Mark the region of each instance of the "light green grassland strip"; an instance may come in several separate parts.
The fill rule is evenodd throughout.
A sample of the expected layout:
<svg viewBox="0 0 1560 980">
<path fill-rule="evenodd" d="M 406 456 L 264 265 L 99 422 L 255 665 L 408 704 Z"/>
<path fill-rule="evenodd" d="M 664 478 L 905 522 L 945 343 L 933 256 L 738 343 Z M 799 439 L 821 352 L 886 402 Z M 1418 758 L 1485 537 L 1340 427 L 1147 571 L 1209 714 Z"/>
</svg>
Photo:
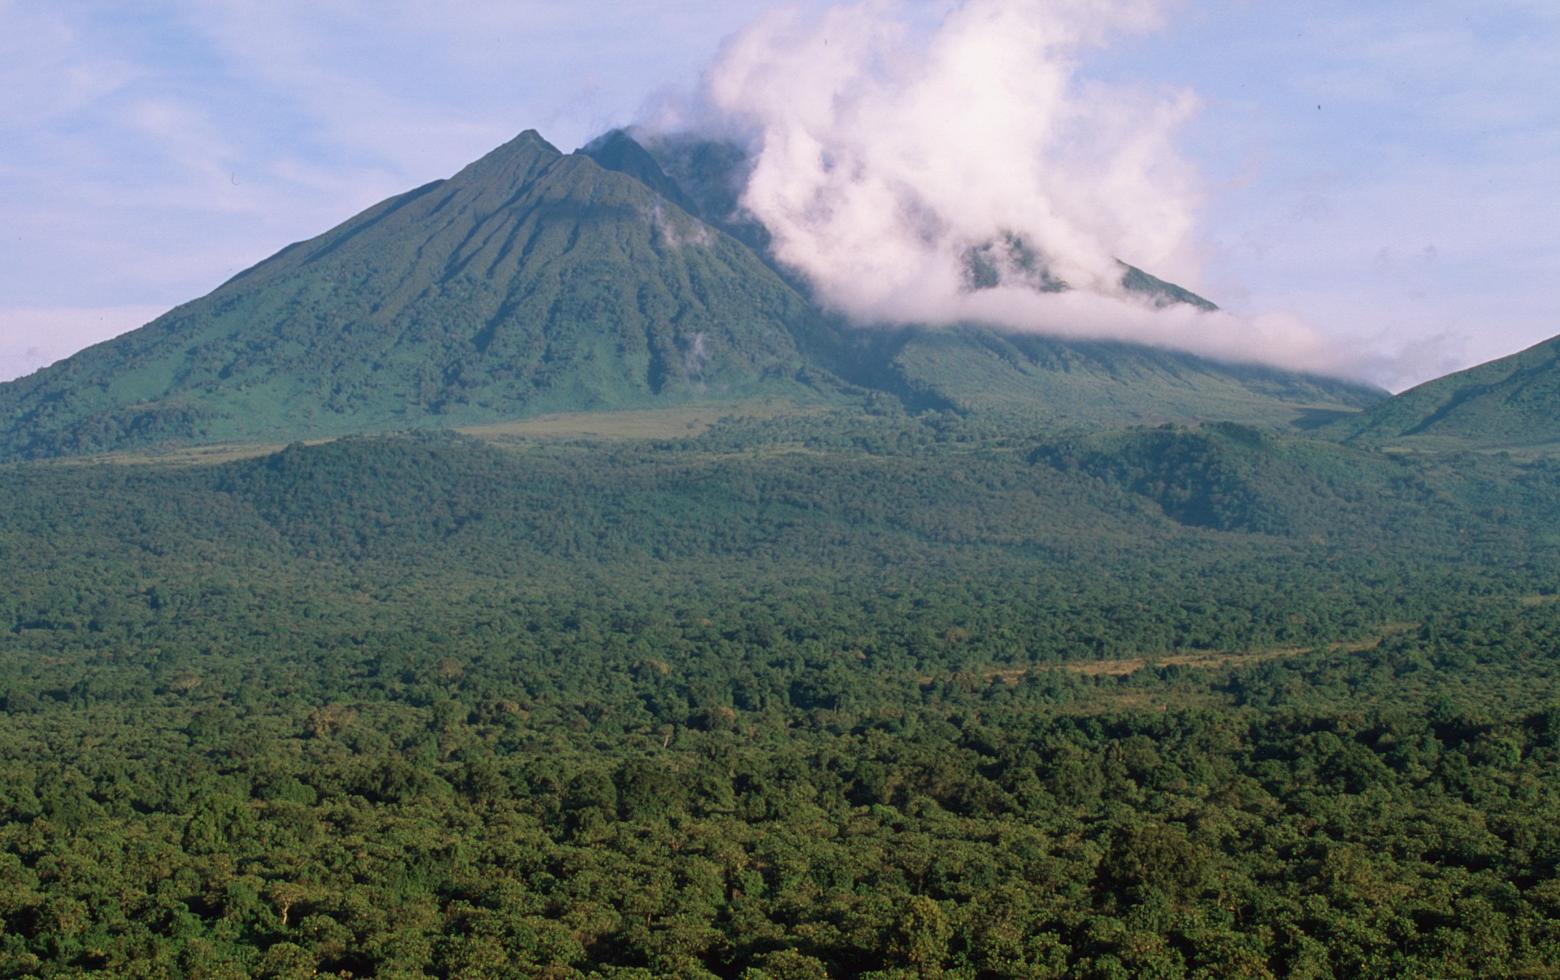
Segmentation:
<svg viewBox="0 0 1560 980">
<path fill-rule="evenodd" d="M 996 681 L 1015 686 L 1028 675 L 1051 671 L 1062 671 L 1090 677 L 1106 676 L 1117 677 L 1129 676 L 1143 669 L 1175 666 L 1197 669 L 1209 669 L 1230 666 L 1243 666 L 1322 651 L 1353 654 L 1374 649 L 1385 638 L 1419 628 L 1420 623 L 1403 621 L 1384 624 L 1363 638 L 1317 646 L 1281 646 L 1242 651 L 1193 650 L 1180 653 L 1099 660 L 1075 661 L 1057 664 L 1027 665 L 980 668 L 947 675 L 946 679 L 966 681 L 986 685 Z M 1516 597 L 1518 604 L 1524 607 L 1535 607 L 1560 602 L 1560 594 L 1535 594 Z M 924 688 L 940 678 L 930 675 L 921 675 L 917 680 Z"/>
<path fill-rule="evenodd" d="M 40 461 L 44 465 L 145 465 L 152 464 L 182 466 L 213 465 L 271 455 L 285 448 L 285 443 L 215 443 L 206 445 L 165 449 L 106 453 L 85 457 L 73 457 Z M 307 445 L 318 445 L 332 440 L 327 439 L 306 440 Z"/>
<path fill-rule="evenodd" d="M 754 399 L 738 401 L 689 404 L 665 408 L 553 414 L 501 422 L 456 427 L 454 431 L 497 444 L 550 439 L 660 440 L 698 436 L 725 418 L 770 419 L 788 416 L 823 414 L 832 409 L 823 405 L 804 405 L 781 399 Z M 185 447 L 107 453 L 44 462 L 50 465 L 110 464 L 127 465 L 155 464 L 193 466 L 218 464 L 270 455 L 285 448 L 285 442 L 228 442 Z M 320 445 L 334 440 L 330 438 L 300 440 L 307 445 Z"/>
<path fill-rule="evenodd" d="M 1356 640 L 1335 642 L 1324 646 L 1281 646 L 1242 651 L 1195 650 L 1179 653 L 1099 660 L 1074 661 L 1057 664 L 1027 665 L 981 668 L 948 675 L 947 679 L 973 681 L 986 686 L 997 680 L 1010 685 L 1019 684 L 1026 676 L 1051 671 L 1063 671 L 1084 676 L 1127 676 L 1146 668 L 1175 666 L 1199 669 L 1247 665 L 1325 650 L 1336 653 L 1360 653 L 1374 648 L 1386 637 L 1417 628 L 1421 624 L 1410 622 L 1392 622 L 1384 625 L 1365 637 Z M 1552 601 L 1556 597 L 1531 596 L 1520 599 L 1524 605 Z M 929 686 L 939 678 L 923 674 L 918 679 L 922 686 Z"/>
<path fill-rule="evenodd" d="M 558 438 L 637 439 L 672 439 L 700 435 L 723 418 L 768 419 L 791 415 L 821 414 L 829 409 L 825 406 L 801 406 L 789 400 L 759 400 L 701 403 L 654 409 L 554 414 L 505 422 L 459 427 L 458 432 L 486 440 L 505 441 L 516 439 Z"/>
</svg>

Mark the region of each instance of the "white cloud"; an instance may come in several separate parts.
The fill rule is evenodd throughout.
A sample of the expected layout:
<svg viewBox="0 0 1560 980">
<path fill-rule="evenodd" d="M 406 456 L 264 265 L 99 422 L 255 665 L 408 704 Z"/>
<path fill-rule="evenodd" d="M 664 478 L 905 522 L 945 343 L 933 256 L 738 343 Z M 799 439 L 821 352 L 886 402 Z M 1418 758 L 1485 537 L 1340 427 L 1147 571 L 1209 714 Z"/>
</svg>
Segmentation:
<svg viewBox="0 0 1560 980">
<path fill-rule="evenodd" d="M 822 300 L 863 322 L 985 321 L 1013 329 L 1129 340 L 1185 348 L 1211 355 L 1322 370 L 1338 364 L 1316 333 L 1291 318 L 1237 318 L 1182 310 L 1156 311 L 1122 293 L 1119 259 L 1195 286 L 1199 269 L 1193 231 L 1200 196 L 1197 176 L 1173 145 L 1176 131 L 1197 106 L 1189 91 L 1148 92 L 1083 79 L 1077 69 L 1085 51 L 1117 34 L 1150 29 L 1159 22 L 1158 4 L 1143 2 L 1082 3 L 1075 0 L 973 0 L 951 5 L 929 31 L 912 23 L 913 7 L 889 0 L 836 5 L 815 18 L 787 10 L 769 14 L 729 42 L 707 77 L 707 99 L 716 112 L 754 132 L 755 164 L 741 202 L 772 233 L 776 258 L 806 275 Z M 968 286 L 968 251 L 1002 236 L 1016 236 L 1040 255 L 1049 274 L 1073 287 L 1058 295 L 1011 284 L 973 292 Z"/>
</svg>

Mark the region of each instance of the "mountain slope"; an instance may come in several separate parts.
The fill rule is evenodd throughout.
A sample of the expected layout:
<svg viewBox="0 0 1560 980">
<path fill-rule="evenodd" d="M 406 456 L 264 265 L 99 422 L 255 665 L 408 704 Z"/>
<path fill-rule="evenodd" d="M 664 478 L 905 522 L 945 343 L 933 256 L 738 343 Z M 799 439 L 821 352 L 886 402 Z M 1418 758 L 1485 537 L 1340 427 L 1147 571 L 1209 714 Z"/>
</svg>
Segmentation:
<svg viewBox="0 0 1560 980">
<path fill-rule="evenodd" d="M 1284 425 L 1315 413 L 1354 412 L 1387 396 L 1372 386 L 1256 365 L 1225 363 L 1186 353 L 1126 343 L 1068 340 L 966 324 L 948 329 L 919 326 L 853 331 L 830 367 L 856 383 L 892 392 L 911 406 L 995 412 L 1033 422 L 1104 426 L 1147 422 L 1233 420 Z M 616 129 L 585 148 L 604 166 L 635 176 L 658 188 L 669 182 L 705 218 L 761 252 L 768 244 L 767 233 L 740 209 L 741 186 L 749 163 L 743 150 L 735 144 L 686 136 L 654 136 L 643 147 L 628 133 Z M 1042 290 L 1066 289 L 1065 284 L 1049 279 L 1033 250 L 1015 236 L 1001 236 L 969 254 L 970 289 L 988 288 L 1003 282 L 1004 270 L 1026 270 Z M 1158 306 L 1184 304 L 1209 312 L 1219 308 L 1204 297 L 1122 262 L 1122 287 Z"/>
<path fill-rule="evenodd" d="M 1372 408 L 1362 416 L 1334 425 L 1333 433 L 1365 445 L 1399 444 L 1421 448 L 1518 448 L 1560 443 L 1560 336 L 1518 353 L 1422 384 Z"/>
<path fill-rule="evenodd" d="M 877 387 L 903 392 L 906 401 L 1005 418 L 1022 424 L 1087 428 L 1171 422 L 1236 421 L 1284 427 L 1317 413 L 1353 412 L 1386 396 L 1377 389 L 1348 381 L 1294 373 L 1260 365 L 1223 363 L 1183 352 L 1110 341 L 1065 340 L 1034 334 L 1015 334 L 977 326 L 945 328 L 913 328 L 864 334 L 858 363 L 875 366 L 869 380 Z"/>
<path fill-rule="evenodd" d="M 388 200 L 314 239 L 291 246 L 204 296 L 130 333 L 0 389 L 0 454 L 60 455 L 167 441 L 272 440 L 410 426 L 504 419 L 548 411 L 594 409 L 768 393 L 816 397 L 798 342 L 822 327 L 810 306 L 745 247 L 691 216 L 637 179 L 604 169 L 583 154 L 563 154 L 529 131 L 450 177 Z"/>
</svg>

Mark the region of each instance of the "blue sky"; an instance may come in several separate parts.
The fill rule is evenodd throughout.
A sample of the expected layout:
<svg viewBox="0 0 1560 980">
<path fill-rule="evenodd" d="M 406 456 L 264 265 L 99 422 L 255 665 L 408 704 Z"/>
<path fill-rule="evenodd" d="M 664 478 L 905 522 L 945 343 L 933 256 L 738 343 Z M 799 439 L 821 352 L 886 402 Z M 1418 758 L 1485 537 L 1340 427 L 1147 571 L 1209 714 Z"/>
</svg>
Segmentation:
<svg viewBox="0 0 1560 980">
<path fill-rule="evenodd" d="M 472 3 L 356 2 L 154 2 L 115 4 L 0 0 L 0 378 L 20 375 L 195 297 L 290 242 L 314 235 L 387 195 L 450 173 L 521 129 L 535 127 L 565 150 L 692 87 L 725 38 L 772 5 L 760 2 Z M 1154 91 L 1191 91 L 1199 108 L 1180 129 L 1177 143 L 1199 176 L 1198 288 L 1235 312 L 1297 316 L 1356 352 L 1357 370 L 1393 388 L 1519 349 L 1560 332 L 1560 7 L 1547 0 L 1460 3 L 1228 2 L 1167 4 L 1161 28 L 1120 38 L 1089 55 L 1083 74 Z M 918 4 L 929 21 L 944 5 Z"/>
</svg>

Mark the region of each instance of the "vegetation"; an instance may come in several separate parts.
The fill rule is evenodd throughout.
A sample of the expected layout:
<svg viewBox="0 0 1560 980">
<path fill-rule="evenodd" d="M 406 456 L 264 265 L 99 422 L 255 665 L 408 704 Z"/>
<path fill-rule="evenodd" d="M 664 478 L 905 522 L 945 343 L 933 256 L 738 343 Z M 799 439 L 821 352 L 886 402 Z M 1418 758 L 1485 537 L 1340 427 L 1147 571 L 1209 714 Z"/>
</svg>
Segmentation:
<svg viewBox="0 0 1560 980">
<path fill-rule="evenodd" d="M 29 974 L 461 976 L 1360 976 L 1542 974 L 1560 957 L 1560 536 L 1560 465 L 1485 457 L 1393 458 L 1227 424 L 1060 437 L 1017 434 L 955 414 L 909 415 L 882 413 L 733 416 L 676 440 L 418 436 L 346 440 L 219 462 L 13 464 L 0 478 L 0 553 L 13 579 L 0 609 L 0 973 Z"/>
<path fill-rule="evenodd" d="M 743 162 L 716 144 L 669 142 L 653 156 L 622 133 L 566 157 L 529 132 L 467 168 L 291 248 L 136 332 L 0 390 L 0 908 L 0 976 L 745 977 L 1247 977 L 1552 975 L 1560 954 L 1560 461 L 1541 450 L 1555 401 L 1548 355 L 1392 400 L 1359 385 L 1115 344 L 1006 336 L 973 327 L 844 333 L 762 258 L 763 234 L 734 217 L 729 174 Z M 1125 282 L 1159 302 L 1208 302 L 1130 267 Z M 972 289 L 1007 265 L 1059 289 L 1021 255 L 986 254 Z M 1383 453 L 1404 432 L 1481 452 Z"/>
</svg>

